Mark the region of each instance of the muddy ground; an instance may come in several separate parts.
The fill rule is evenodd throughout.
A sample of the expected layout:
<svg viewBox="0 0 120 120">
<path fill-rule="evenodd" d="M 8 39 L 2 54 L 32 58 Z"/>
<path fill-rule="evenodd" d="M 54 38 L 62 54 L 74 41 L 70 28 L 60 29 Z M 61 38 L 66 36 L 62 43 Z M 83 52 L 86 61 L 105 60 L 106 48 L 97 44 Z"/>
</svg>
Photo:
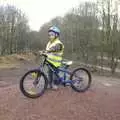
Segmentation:
<svg viewBox="0 0 120 120">
<path fill-rule="evenodd" d="M 47 90 L 43 96 L 38 98 L 39 99 L 31 99 L 26 97 L 20 92 L 19 87 L 19 81 L 22 75 L 28 70 L 34 67 L 37 67 L 30 63 L 24 62 L 26 63 L 22 63 L 15 68 L 9 69 L 0 69 L 0 120 L 120 120 L 120 80 L 115 78 L 109 77 L 104 77 L 100 76 L 92 75 L 92 83 L 91 87 L 87 92 L 83 93 L 79 93 L 75 92 L 69 87 L 63 88 L 65 87 L 60 87 L 58 91 Z"/>
</svg>

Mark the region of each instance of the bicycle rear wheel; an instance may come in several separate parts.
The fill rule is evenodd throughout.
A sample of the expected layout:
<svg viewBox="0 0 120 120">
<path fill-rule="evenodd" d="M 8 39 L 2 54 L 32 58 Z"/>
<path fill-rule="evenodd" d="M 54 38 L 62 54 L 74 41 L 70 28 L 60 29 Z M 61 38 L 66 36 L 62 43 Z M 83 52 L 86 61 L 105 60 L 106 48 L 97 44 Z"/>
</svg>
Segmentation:
<svg viewBox="0 0 120 120">
<path fill-rule="evenodd" d="M 47 78 L 44 73 L 39 70 L 31 70 L 26 73 L 25 74 L 21 79 L 20 82 L 20 89 L 23 94 L 27 97 L 32 98 L 37 98 L 43 95 L 43 94 L 47 88 L 48 82 Z"/>
<path fill-rule="evenodd" d="M 72 73 L 70 77 L 70 80 L 72 80 L 71 86 L 75 91 L 80 92 L 86 92 L 84 91 L 88 90 L 89 86 L 90 87 L 92 80 L 90 72 L 86 69 L 84 68 L 79 68 L 75 69 Z"/>
</svg>

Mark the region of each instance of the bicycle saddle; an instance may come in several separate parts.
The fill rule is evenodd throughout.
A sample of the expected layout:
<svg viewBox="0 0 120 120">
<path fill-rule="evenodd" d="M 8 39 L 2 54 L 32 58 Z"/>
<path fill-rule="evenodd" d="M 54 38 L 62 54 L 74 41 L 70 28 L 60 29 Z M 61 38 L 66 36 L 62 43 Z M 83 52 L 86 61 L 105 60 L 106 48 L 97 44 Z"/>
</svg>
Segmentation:
<svg viewBox="0 0 120 120">
<path fill-rule="evenodd" d="M 63 59 L 62 62 L 62 64 L 67 65 L 72 65 L 73 61 L 68 61 L 70 60 Z"/>
</svg>

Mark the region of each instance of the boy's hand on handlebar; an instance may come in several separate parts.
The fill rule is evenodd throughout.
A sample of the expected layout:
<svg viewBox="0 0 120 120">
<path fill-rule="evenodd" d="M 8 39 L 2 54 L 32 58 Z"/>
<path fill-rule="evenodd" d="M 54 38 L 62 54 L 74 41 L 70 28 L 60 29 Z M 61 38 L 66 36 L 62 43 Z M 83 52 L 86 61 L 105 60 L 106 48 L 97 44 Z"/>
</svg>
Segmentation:
<svg viewBox="0 0 120 120">
<path fill-rule="evenodd" d="M 39 51 L 40 56 L 41 55 L 43 55 L 47 54 L 47 51 Z"/>
<path fill-rule="evenodd" d="M 41 55 L 43 52 L 44 51 L 39 51 L 37 52 Z"/>
</svg>

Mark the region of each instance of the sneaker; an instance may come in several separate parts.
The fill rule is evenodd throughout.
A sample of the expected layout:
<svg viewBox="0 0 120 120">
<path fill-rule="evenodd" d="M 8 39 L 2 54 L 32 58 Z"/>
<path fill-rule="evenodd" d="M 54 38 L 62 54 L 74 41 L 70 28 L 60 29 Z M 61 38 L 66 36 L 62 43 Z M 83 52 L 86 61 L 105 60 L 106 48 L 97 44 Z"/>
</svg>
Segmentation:
<svg viewBox="0 0 120 120">
<path fill-rule="evenodd" d="M 52 88 L 50 84 L 49 83 L 47 87 L 48 89 Z"/>
<path fill-rule="evenodd" d="M 56 85 L 52 85 L 52 89 L 54 90 L 58 90 L 58 86 Z"/>
</svg>

